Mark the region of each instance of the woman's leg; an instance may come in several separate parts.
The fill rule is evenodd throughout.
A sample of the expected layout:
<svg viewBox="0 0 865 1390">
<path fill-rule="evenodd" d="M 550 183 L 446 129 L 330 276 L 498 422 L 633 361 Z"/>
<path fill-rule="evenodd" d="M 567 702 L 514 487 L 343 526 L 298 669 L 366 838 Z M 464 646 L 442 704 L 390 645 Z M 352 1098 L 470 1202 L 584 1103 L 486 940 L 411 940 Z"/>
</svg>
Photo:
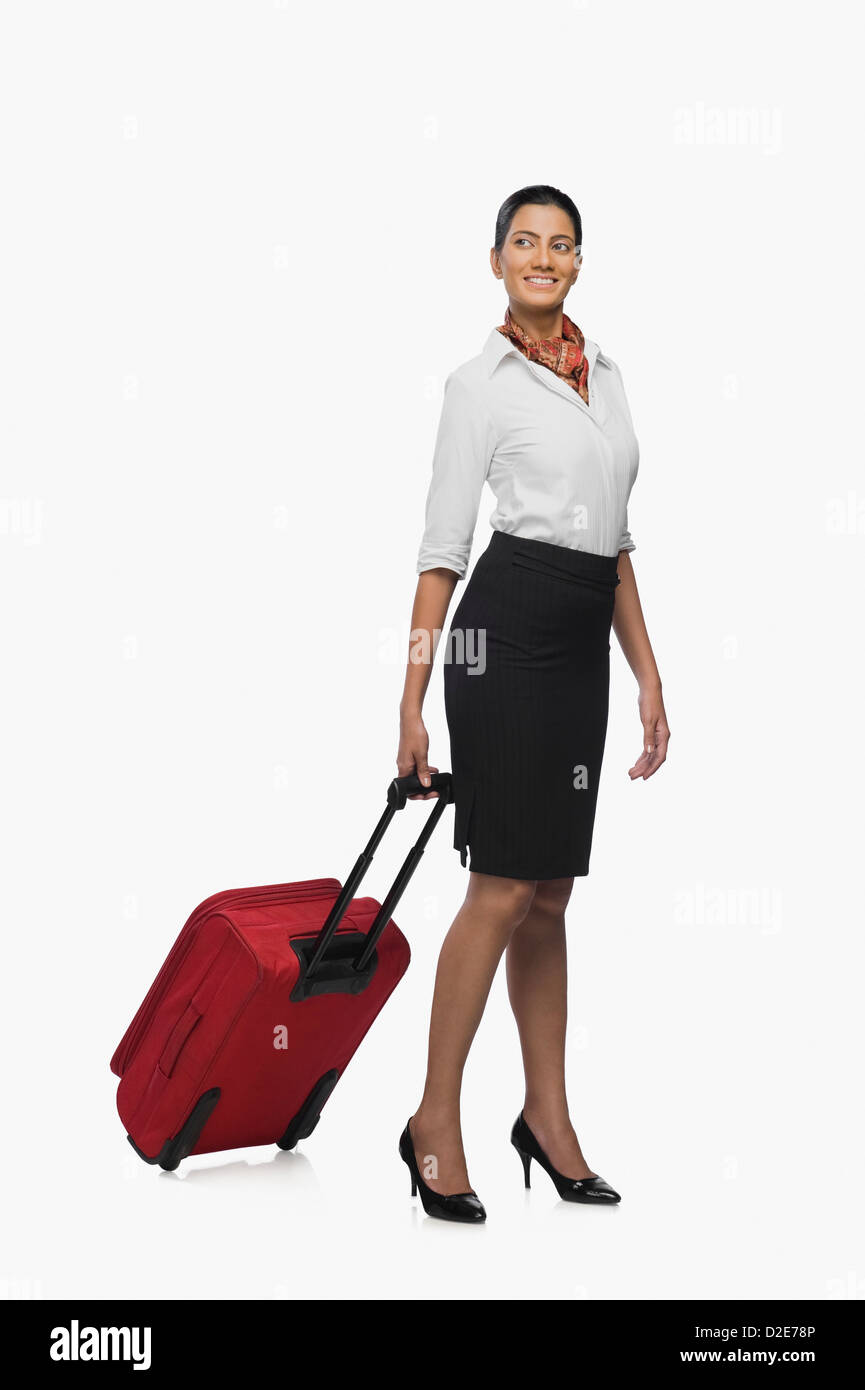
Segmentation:
<svg viewBox="0 0 865 1390">
<path fill-rule="evenodd" d="M 507 944 L 530 908 L 535 882 L 471 872 L 466 898 L 443 943 L 438 962 L 430 1025 L 427 1075 L 422 1098 L 409 1126 L 420 1174 L 433 1190 L 446 1195 L 471 1190 L 462 1142 L 460 1122 L 460 1092 L 463 1071 L 469 1048 L 481 1019 L 494 975 Z"/>
<path fill-rule="evenodd" d="M 593 1171 L 586 1163 L 569 1116 L 565 1080 L 565 1046 L 567 1011 L 567 970 L 565 912 L 573 884 L 573 878 L 538 881 L 529 912 L 511 938 L 507 948 L 506 969 L 509 997 L 519 1030 L 526 1084 L 523 1112 L 526 1121 L 556 1170 L 575 1180 L 593 1175 Z"/>
</svg>

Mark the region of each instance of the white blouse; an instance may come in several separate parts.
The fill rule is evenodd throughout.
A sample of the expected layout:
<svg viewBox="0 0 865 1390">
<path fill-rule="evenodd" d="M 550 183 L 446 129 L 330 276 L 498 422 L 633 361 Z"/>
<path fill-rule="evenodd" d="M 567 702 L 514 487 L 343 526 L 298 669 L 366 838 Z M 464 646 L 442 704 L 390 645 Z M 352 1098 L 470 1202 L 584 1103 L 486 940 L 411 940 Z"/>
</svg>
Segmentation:
<svg viewBox="0 0 865 1390">
<path fill-rule="evenodd" d="M 425 526 L 417 562 L 417 573 L 436 567 L 450 568 L 462 580 L 467 570 L 484 482 L 488 482 L 496 499 L 490 526 L 507 533 L 608 556 L 636 548 L 628 530 L 627 504 L 638 469 L 639 449 L 619 367 L 591 340 L 585 339 L 589 403 L 549 368 L 528 360 L 505 336 L 493 328 L 481 353 L 455 369 L 446 379 L 425 512 Z"/>
</svg>

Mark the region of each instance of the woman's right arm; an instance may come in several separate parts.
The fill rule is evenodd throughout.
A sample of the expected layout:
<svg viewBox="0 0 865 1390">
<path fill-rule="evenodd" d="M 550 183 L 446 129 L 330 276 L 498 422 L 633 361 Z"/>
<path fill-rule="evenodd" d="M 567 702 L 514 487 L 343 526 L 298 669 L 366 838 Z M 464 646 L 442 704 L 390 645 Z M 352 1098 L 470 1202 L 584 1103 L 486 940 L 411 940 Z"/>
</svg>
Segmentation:
<svg viewBox="0 0 865 1390">
<path fill-rule="evenodd" d="M 459 577 L 455 571 L 441 566 L 423 571 L 419 576 L 412 610 L 410 639 L 403 694 L 399 709 L 400 728 L 397 766 L 400 777 L 416 772 L 424 785 L 429 785 L 430 773 L 440 770 L 429 765 L 429 739 L 422 717 L 423 702 L 429 681 L 438 640 L 444 629 L 448 608 Z M 437 796 L 436 791 L 409 799 L 429 799 Z"/>
<path fill-rule="evenodd" d="M 400 706 L 400 730 L 397 764 L 400 777 L 416 771 L 422 782 L 429 786 L 429 774 L 440 770 L 428 763 L 429 741 L 422 717 L 423 701 L 430 677 L 437 642 L 444 629 L 448 609 L 456 584 L 466 576 L 482 490 L 497 441 L 492 421 L 476 390 L 456 371 L 447 376 L 433 456 L 432 471 L 425 511 L 425 527 L 418 556 L 419 575 L 411 620 L 411 629 L 404 690 Z M 438 794 L 430 792 L 412 799 L 428 799 Z"/>
</svg>

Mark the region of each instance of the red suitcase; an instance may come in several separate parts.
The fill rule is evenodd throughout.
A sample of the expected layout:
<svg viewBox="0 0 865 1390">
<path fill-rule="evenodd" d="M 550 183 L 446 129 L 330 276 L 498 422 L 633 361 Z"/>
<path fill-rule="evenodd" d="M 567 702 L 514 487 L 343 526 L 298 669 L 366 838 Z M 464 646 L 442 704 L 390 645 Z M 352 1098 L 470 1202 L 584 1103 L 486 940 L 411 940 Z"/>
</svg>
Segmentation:
<svg viewBox="0 0 865 1390">
<path fill-rule="evenodd" d="M 387 790 L 387 807 L 344 886 L 332 878 L 226 891 L 206 899 L 190 916 L 110 1062 L 119 1080 L 116 1104 L 130 1143 L 143 1160 L 173 1171 L 187 1155 L 274 1143 L 287 1150 L 311 1133 L 342 1072 L 410 963 L 409 945 L 391 916 L 452 793 L 451 773 L 436 773 L 425 789 L 415 775 L 394 779 Z M 355 893 L 392 818 L 412 793 L 438 791 L 432 810 L 383 903 Z"/>
</svg>

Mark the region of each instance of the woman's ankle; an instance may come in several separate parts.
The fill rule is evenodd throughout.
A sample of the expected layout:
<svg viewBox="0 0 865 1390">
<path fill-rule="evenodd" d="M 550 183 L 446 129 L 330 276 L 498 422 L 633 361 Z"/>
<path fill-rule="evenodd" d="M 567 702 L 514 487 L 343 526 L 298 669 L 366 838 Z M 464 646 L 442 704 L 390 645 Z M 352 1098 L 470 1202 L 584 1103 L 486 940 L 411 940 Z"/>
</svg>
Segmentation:
<svg viewBox="0 0 865 1390">
<path fill-rule="evenodd" d="M 538 1128 L 550 1136 L 562 1137 L 571 1133 L 574 1128 L 567 1107 L 557 1104 L 527 1102 L 523 1106 L 523 1116 L 530 1129 Z"/>
<path fill-rule="evenodd" d="M 411 1117 L 411 1126 L 414 1131 L 415 1127 L 429 1131 L 441 1132 L 460 1131 L 460 1119 L 459 1110 L 452 1107 L 443 1107 L 433 1106 L 422 1101 Z"/>
</svg>

